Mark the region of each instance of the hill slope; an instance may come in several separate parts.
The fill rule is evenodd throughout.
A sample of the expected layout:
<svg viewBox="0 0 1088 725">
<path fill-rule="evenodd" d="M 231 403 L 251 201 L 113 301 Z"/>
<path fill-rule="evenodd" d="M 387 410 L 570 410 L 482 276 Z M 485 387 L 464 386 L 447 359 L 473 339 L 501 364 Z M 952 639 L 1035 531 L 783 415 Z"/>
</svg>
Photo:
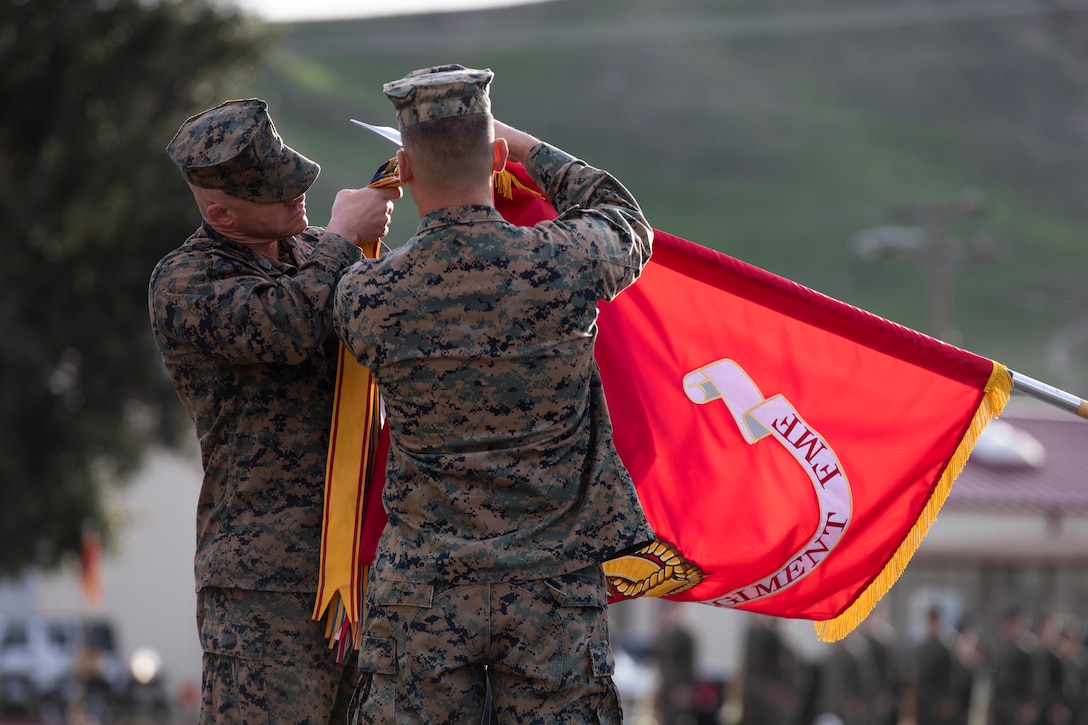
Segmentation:
<svg viewBox="0 0 1088 725">
<path fill-rule="evenodd" d="M 380 92 L 381 84 L 425 65 L 453 62 L 496 70 L 492 93 L 495 114 L 616 173 L 640 198 L 653 225 L 712 247 L 913 328 L 929 332 L 927 267 L 919 257 L 897 256 L 871 261 L 860 258 L 847 242 L 856 231 L 888 222 L 890 206 L 955 202 L 970 188 L 985 195 L 981 214 L 949 227 L 959 240 L 985 233 L 998 242 L 974 247 L 952 264 L 951 333 L 946 339 L 1059 386 L 1088 387 L 1088 340 L 1069 333 L 1065 359 L 1047 345 L 1088 315 L 1088 293 L 1082 281 L 1088 260 L 1088 3 L 991 0 L 868 3 L 846 0 L 787 0 L 773 4 L 686 0 L 558 0 L 495 11 L 283 26 L 283 46 L 249 90 L 269 100 L 281 132 L 325 168 L 310 197 L 311 221 L 323 223 L 336 188 L 363 184 L 395 148 L 349 124 L 348 117 L 395 126 L 392 108 Z M 415 207 L 405 199 L 388 240 L 395 245 L 412 233 L 416 220 Z"/>
</svg>

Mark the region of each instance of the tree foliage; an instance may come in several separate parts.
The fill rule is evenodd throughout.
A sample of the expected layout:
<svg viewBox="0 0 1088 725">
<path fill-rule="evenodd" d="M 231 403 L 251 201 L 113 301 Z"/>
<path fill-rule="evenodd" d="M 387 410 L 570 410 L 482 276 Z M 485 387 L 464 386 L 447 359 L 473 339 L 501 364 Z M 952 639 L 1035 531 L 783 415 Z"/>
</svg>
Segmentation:
<svg viewBox="0 0 1088 725">
<path fill-rule="evenodd" d="M 183 118 L 210 105 L 259 59 L 263 29 L 252 20 L 205 0 L 0 0 L 0 93 L 4 115 L 0 127 L 0 203 L 4 220 L 0 269 L 0 491 L 0 574 L 12 574 L 29 564 L 49 566 L 79 549 L 83 530 L 92 526 L 109 539 L 109 520 L 102 493 L 134 469 L 149 441 L 177 432 L 179 406 L 151 340 L 147 309 L 147 282 L 154 262 L 195 228 L 194 204 L 164 149 Z"/>
</svg>

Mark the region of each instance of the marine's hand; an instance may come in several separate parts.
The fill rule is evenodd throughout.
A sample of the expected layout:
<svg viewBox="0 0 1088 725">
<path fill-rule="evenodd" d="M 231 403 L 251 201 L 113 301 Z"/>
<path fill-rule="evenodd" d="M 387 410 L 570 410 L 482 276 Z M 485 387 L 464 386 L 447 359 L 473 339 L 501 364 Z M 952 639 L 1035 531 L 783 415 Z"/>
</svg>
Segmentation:
<svg viewBox="0 0 1088 725">
<path fill-rule="evenodd" d="M 358 246 L 377 241 L 383 237 L 388 231 L 395 200 L 403 195 L 402 189 L 398 187 L 382 188 L 344 189 L 338 192 L 332 207 L 330 220 L 326 228 L 331 232 L 338 234 Z"/>
<path fill-rule="evenodd" d="M 506 140 L 509 151 L 509 158 L 516 162 L 523 162 L 532 148 L 541 142 L 538 138 L 510 126 L 496 119 L 494 123 L 495 136 Z"/>
</svg>

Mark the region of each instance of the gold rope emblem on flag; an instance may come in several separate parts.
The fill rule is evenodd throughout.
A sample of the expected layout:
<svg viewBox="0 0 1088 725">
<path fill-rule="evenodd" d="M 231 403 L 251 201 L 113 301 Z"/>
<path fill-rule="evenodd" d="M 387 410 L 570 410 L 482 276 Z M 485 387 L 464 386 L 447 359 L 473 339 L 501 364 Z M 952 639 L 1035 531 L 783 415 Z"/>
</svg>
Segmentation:
<svg viewBox="0 0 1088 725">
<path fill-rule="evenodd" d="M 632 553 L 606 561 L 603 566 L 611 599 L 631 599 L 645 596 L 660 597 L 679 593 L 698 585 L 705 575 L 696 565 L 684 558 L 678 550 L 667 542 L 657 540 Z"/>
</svg>

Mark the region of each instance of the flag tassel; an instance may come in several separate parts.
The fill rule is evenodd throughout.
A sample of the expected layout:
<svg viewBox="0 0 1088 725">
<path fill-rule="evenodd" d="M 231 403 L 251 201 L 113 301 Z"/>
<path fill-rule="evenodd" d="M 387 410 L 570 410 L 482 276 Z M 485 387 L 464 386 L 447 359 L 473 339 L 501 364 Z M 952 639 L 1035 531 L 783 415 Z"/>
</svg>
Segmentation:
<svg viewBox="0 0 1088 725">
<path fill-rule="evenodd" d="M 1010 397 L 1014 382 L 1014 374 L 1004 366 L 996 362 L 977 410 L 954 454 L 949 461 L 924 509 L 911 530 L 879 574 L 847 609 L 834 618 L 814 623 L 818 640 L 832 642 L 843 639 L 866 618 L 899 578 L 929 530 L 948 497 L 953 483 L 962 471 L 984 428 L 1001 414 Z"/>
<path fill-rule="evenodd" d="M 1026 394 L 1054 406 L 1073 413 L 1080 417 L 1088 419 L 1088 401 L 1017 372 L 1011 371 L 1013 390 Z"/>
</svg>

